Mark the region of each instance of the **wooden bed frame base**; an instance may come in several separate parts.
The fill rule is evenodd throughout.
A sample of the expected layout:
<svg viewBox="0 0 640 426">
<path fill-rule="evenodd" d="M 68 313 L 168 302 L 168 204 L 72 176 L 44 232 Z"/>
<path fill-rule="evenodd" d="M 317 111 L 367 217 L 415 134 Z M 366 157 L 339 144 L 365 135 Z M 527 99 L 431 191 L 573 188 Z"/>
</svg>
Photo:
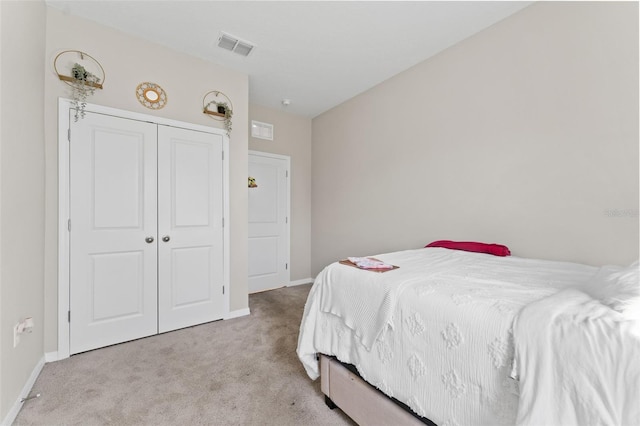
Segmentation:
<svg viewBox="0 0 640 426">
<path fill-rule="evenodd" d="M 418 418 L 403 408 L 381 392 L 366 382 L 356 374 L 350 371 L 336 359 L 320 354 L 321 389 L 325 396 L 325 401 L 331 409 L 338 407 L 359 425 L 415 425 L 434 424 L 428 420 Z"/>
</svg>

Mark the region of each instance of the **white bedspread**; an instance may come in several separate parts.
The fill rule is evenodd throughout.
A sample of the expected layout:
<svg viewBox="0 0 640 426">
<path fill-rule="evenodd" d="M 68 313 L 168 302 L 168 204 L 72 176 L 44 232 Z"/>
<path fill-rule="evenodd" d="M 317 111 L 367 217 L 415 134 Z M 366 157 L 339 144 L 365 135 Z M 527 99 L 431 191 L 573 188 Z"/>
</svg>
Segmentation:
<svg viewBox="0 0 640 426">
<path fill-rule="evenodd" d="M 382 273 L 368 271 L 364 274 L 358 269 L 341 265 L 325 268 L 316 279 L 324 283 L 320 306 L 320 311 L 338 316 L 356 335 L 367 349 L 371 349 L 372 345 L 382 332 L 385 326 L 391 323 L 391 315 L 397 303 L 398 296 L 406 287 L 423 282 L 432 281 L 434 277 L 456 265 L 456 253 L 446 250 L 438 250 L 431 253 L 430 260 L 431 267 L 424 269 L 424 257 L 422 252 L 403 252 L 384 255 L 385 262 L 389 264 L 402 263 L 402 268 Z M 422 270 L 422 274 L 416 275 L 416 270 Z"/>
<path fill-rule="evenodd" d="M 514 370 L 520 377 L 520 395 L 517 424 L 530 426 L 547 425 L 579 426 L 584 425 L 640 425 L 640 331 L 638 322 L 626 320 L 620 314 L 576 289 L 567 289 L 525 307 L 518 316 L 514 328 L 516 363 Z"/>
<path fill-rule="evenodd" d="M 343 362 L 354 364 L 364 379 L 386 393 L 411 407 L 417 414 L 430 419 L 441 426 L 466 425 L 513 425 L 516 419 L 518 394 L 516 383 L 509 377 L 512 369 L 513 345 L 511 330 L 515 315 L 527 304 L 553 294 L 559 290 L 586 280 L 596 272 L 596 268 L 583 265 L 509 257 L 504 258 L 438 248 L 427 248 L 373 256 L 401 268 L 392 271 L 376 273 L 334 263 L 319 274 L 309 294 L 301 324 L 297 353 L 309 376 L 315 380 L 319 375 L 316 353 L 333 355 Z"/>
</svg>

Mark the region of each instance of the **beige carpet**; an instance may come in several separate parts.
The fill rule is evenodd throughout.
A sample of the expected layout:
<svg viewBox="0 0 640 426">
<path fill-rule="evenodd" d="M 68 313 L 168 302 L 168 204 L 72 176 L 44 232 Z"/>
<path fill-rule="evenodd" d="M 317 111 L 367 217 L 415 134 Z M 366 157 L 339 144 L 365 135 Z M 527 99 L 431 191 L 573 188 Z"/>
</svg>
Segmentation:
<svg viewBox="0 0 640 426">
<path fill-rule="evenodd" d="M 340 410 L 329 410 L 320 391 L 319 381 L 311 382 L 295 354 L 299 325 L 310 284 L 251 295 L 249 299 L 251 316 L 210 323 L 76 355 L 62 361 L 47 364 L 34 385 L 33 393 L 40 393 L 42 397 L 25 402 L 14 424 L 19 425 L 327 425 L 354 425 Z"/>
</svg>

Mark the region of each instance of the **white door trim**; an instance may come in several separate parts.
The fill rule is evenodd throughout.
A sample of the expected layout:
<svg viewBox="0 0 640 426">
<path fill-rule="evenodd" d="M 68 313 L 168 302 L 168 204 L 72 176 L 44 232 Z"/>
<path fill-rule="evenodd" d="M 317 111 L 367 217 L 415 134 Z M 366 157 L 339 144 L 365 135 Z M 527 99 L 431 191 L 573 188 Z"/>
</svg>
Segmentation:
<svg viewBox="0 0 640 426">
<path fill-rule="evenodd" d="M 59 98 L 58 103 L 58 343 L 57 360 L 64 359 L 70 357 L 70 338 L 68 317 L 70 292 L 69 237 L 68 223 L 69 219 L 69 133 L 69 110 L 74 107 L 69 99 Z M 221 135 L 223 139 L 223 198 L 224 202 L 223 215 L 225 220 L 223 232 L 224 245 L 223 249 L 224 253 L 223 267 L 224 271 L 224 302 L 225 318 L 229 316 L 230 251 L 229 230 L 229 140 L 224 130 L 190 123 L 87 103 L 86 111 L 123 118 L 182 128 Z"/>
<path fill-rule="evenodd" d="M 252 150 L 248 150 L 248 155 L 260 156 L 268 158 L 280 159 L 286 161 L 286 166 L 288 173 L 286 183 L 287 198 L 286 209 L 286 215 L 288 219 L 285 226 L 286 238 L 286 254 L 285 256 L 288 267 L 286 270 L 286 283 L 290 283 L 291 259 L 291 234 L 290 230 L 291 218 L 291 157 L 289 156 L 264 152 Z"/>
</svg>

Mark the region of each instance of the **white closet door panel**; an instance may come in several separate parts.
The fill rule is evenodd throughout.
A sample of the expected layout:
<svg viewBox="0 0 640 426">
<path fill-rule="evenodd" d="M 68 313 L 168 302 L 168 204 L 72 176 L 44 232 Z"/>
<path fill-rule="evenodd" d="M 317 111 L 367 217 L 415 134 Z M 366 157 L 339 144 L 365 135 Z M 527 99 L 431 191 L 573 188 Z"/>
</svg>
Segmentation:
<svg viewBox="0 0 640 426">
<path fill-rule="evenodd" d="M 156 236 L 157 228 L 156 208 L 157 202 L 157 182 L 156 125 L 87 112 L 85 118 L 71 123 L 70 162 L 70 210 L 71 222 L 70 245 L 70 350 L 72 354 L 150 335 L 157 333 L 157 261 L 155 241 L 149 245 L 144 238 Z"/>
<path fill-rule="evenodd" d="M 210 246 L 196 247 L 180 248 L 171 250 L 172 257 L 171 261 L 173 274 L 174 274 L 172 281 L 180 284 L 180 286 L 172 286 L 172 298 L 174 307 L 179 308 L 191 305 L 196 305 L 202 303 L 207 303 L 212 299 L 211 286 L 208 284 L 213 280 L 210 260 L 212 255 Z"/>
<path fill-rule="evenodd" d="M 158 126 L 158 159 L 159 175 L 158 188 L 159 252 L 159 279 L 158 283 L 159 311 L 159 331 L 163 332 L 223 318 L 223 179 L 222 158 L 223 142 L 221 136 L 212 134 L 164 126 Z"/>
<path fill-rule="evenodd" d="M 120 133 L 116 135 L 112 132 L 97 129 L 94 133 L 93 151 L 92 155 L 93 165 L 93 211 L 94 227 L 104 229 L 140 228 L 144 204 L 142 188 L 144 175 L 144 145 L 139 134 L 132 134 Z M 113 170 L 116 164 L 118 169 Z"/>
<path fill-rule="evenodd" d="M 212 158 L 211 146 L 207 143 L 194 143 L 190 141 L 174 139 L 171 146 L 171 162 L 169 171 L 172 177 L 170 182 L 173 199 L 171 206 L 173 210 L 171 227 L 189 229 L 193 230 L 197 227 L 209 227 L 213 218 L 211 217 L 212 197 L 216 196 L 211 187 L 212 183 L 209 176 Z"/>
<path fill-rule="evenodd" d="M 129 252 L 122 252 L 95 254 L 90 255 L 92 263 L 92 273 L 90 277 L 90 283 L 91 299 L 94 303 L 92 309 L 92 321 L 94 322 L 140 316 L 144 314 L 144 253 L 140 251 L 131 251 Z"/>
</svg>

